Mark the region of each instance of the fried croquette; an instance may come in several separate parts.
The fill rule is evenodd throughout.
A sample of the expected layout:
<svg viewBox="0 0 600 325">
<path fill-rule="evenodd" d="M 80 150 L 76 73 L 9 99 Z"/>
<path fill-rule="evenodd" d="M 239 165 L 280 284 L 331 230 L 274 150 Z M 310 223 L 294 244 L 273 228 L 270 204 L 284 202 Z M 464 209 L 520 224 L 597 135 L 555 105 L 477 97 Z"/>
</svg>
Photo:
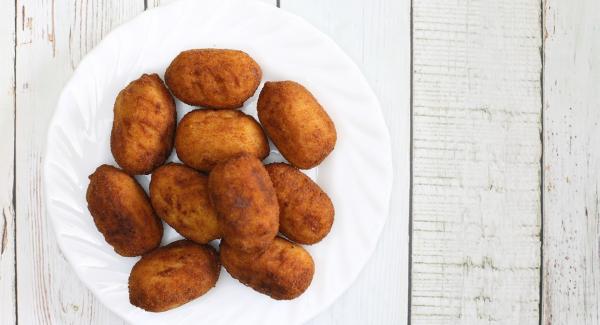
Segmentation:
<svg viewBox="0 0 600 325">
<path fill-rule="evenodd" d="M 158 168 L 152 175 L 150 186 L 150 199 L 157 215 L 184 237 L 200 244 L 205 244 L 220 237 L 220 233 L 218 225 L 216 212 L 211 203 L 208 192 L 208 177 L 182 164 L 171 163 Z"/>
<path fill-rule="evenodd" d="M 186 114 L 177 127 L 175 145 L 178 157 L 187 165 L 198 170 L 208 172 L 217 164 L 244 153 L 252 155 L 262 160 L 269 154 L 269 144 L 262 128 L 254 118 L 239 111 L 198 109 Z"/>
<path fill-rule="evenodd" d="M 87 191 L 86 197 L 88 204 L 88 208 L 98 229 L 103 235 L 105 239 L 114 249 L 117 253 L 123 256 L 139 256 L 159 246 L 162 238 L 163 230 L 162 222 L 155 214 L 146 193 L 134 178 L 121 170 L 109 165 L 102 165 L 89 177 L 90 181 Z"/>
<path fill-rule="evenodd" d="M 118 94 L 114 107 L 114 117 L 110 143 L 112 153 L 118 165 L 126 172 L 132 175 L 147 174 L 164 163 L 172 151 L 176 124 L 176 110 L 174 100 L 158 75 L 154 74 L 144 74 L 138 79 L 132 82 Z"/>
<path fill-rule="evenodd" d="M 334 207 L 328 195 L 311 179 L 296 168 L 284 163 L 274 163 L 266 166 L 266 169 L 269 174 L 277 195 L 280 209 L 280 226 L 279 231 L 289 239 L 300 244 L 314 244 L 322 240 L 329 232 L 332 226 L 334 218 Z"/>
<path fill-rule="evenodd" d="M 279 226 L 279 209 L 276 194 L 268 174 L 260 161 L 253 156 L 244 155 L 229 160 L 216 166 L 209 175 L 209 190 L 211 199 L 218 215 L 218 221 L 222 236 L 231 245 L 237 249 L 247 252 L 261 252 L 269 246 L 277 234 Z"/>
<path fill-rule="evenodd" d="M 129 278 L 129 299 L 131 304 L 151 312 L 161 312 L 175 308 L 203 295 L 215 286 L 219 276 L 221 267 L 218 254 L 214 248 L 208 245 L 200 245 L 188 240 L 180 240 L 155 250 L 145 255 L 134 265 Z"/>
<path fill-rule="evenodd" d="M 293 165 L 301 169 L 310 169 L 321 163 L 330 153 L 334 148 L 337 137 L 336 130 L 333 122 L 327 113 L 311 93 L 304 86 L 292 81 L 284 81 L 280 82 L 267 82 L 261 92 L 258 101 L 258 117 L 267 135 L 287 160 Z"/>
<path fill-rule="evenodd" d="M 263 253 L 255 254 L 248 254 L 235 249 L 225 241 L 221 241 L 220 252 L 222 263 L 231 276 L 257 291 L 278 300 L 289 300 L 300 296 L 310 286 L 315 270 L 313 259 L 305 249 L 278 236 Z"/>
<path fill-rule="evenodd" d="M 218 49 L 195 49 L 182 52 L 171 62 L 165 73 L 165 79 L 169 88 L 176 97 L 185 103 L 191 105 L 217 109 L 234 109 L 242 107 L 245 101 L 253 95 L 261 82 L 262 74 L 260 66 L 246 53 L 238 50 Z"/>
</svg>

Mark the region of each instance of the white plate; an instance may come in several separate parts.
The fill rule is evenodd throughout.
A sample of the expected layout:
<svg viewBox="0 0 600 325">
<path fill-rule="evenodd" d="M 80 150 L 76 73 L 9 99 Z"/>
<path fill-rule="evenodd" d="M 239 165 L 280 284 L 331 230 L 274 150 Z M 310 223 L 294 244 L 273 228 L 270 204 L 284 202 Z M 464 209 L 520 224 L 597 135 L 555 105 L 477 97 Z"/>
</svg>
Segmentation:
<svg viewBox="0 0 600 325">
<path fill-rule="evenodd" d="M 352 284 L 373 252 L 387 215 L 392 183 L 392 168 L 389 136 L 376 98 L 355 64 L 328 38 L 300 18 L 268 5 L 248 0 L 183 0 L 144 13 L 110 33 L 81 63 L 64 89 L 49 128 L 44 178 L 48 213 L 52 220 L 60 247 L 80 278 L 104 305 L 131 323 L 146 324 L 302 324 L 326 308 Z M 182 50 L 208 47 L 241 49 L 253 56 L 263 69 L 263 80 L 295 80 L 307 86 L 324 106 L 336 124 L 338 140 L 335 150 L 320 166 L 308 173 L 330 196 L 336 208 L 335 220 L 330 235 L 317 245 L 306 247 L 315 260 L 316 271 L 311 287 L 300 297 L 291 301 L 275 301 L 240 284 L 223 270 L 216 287 L 203 296 L 179 308 L 163 313 L 148 313 L 129 304 L 127 283 L 130 269 L 139 258 L 127 258 L 117 255 L 97 230 L 88 211 L 85 196 L 89 176 L 101 163 L 115 164 L 109 149 L 109 137 L 113 116 L 113 102 L 119 90 L 144 73 L 157 73 L 162 76 L 170 61 Z M 254 115 L 258 93 L 244 105 L 243 111 Z M 180 237 L 167 226 L 163 245 Z M 177 102 L 179 118 L 192 107 Z M 269 160 L 281 160 L 273 146 Z M 149 176 L 137 177 L 145 187 Z"/>
</svg>

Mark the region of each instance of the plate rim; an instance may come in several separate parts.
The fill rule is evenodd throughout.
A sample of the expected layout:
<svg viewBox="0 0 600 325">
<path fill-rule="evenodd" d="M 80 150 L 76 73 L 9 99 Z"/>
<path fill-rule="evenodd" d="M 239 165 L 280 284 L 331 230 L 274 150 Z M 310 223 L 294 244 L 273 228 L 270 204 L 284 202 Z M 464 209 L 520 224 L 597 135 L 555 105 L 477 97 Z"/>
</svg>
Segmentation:
<svg viewBox="0 0 600 325">
<path fill-rule="evenodd" d="M 315 318 L 324 312 L 342 297 L 356 282 L 370 261 L 381 240 L 381 235 L 385 226 L 388 222 L 390 211 L 390 204 L 392 200 L 392 192 L 395 176 L 393 171 L 394 163 L 392 152 L 391 139 L 388 126 L 385 120 L 379 99 L 367 80 L 359 65 L 330 37 L 307 20 L 293 13 L 257 0 L 220 0 L 224 2 L 244 1 L 253 5 L 278 11 L 288 19 L 293 19 L 309 28 L 320 39 L 332 45 L 343 60 L 357 70 L 361 88 L 366 89 L 376 105 L 371 113 L 376 114 L 380 124 L 385 127 L 383 131 L 386 150 L 384 156 L 386 169 L 385 173 L 390 180 L 387 187 L 382 191 L 386 197 L 383 217 L 380 225 L 376 231 L 376 239 L 368 251 L 366 259 L 344 289 L 332 295 L 332 299 L 323 305 L 313 314 L 304 315 L 292 324 L 303 324 Z M 107 304 L 107 299 L 92 289 L 91 283 L 82 275 L 82 271 L 77 268 L 73 262 L 73 257 L 69 251 L 64 249 L 65 245 L 62 238 L 57 231 L 59 217 L 50 212 L 48 201 L 49 196 L 48 189 L 50 180 L 47 171 L 52 168 L 47 158 L 50 146 L 50 140 L 49 134 L 57 125 L 57 114 L 76 76 L 81 73 L 80 66 L 85 64 L 97 55 L 98 49 L 121 30 L 146 19 L 166 8 L 180 3 L 197 1 L 195 0 L 177 0 L 160 6 L 148 9 L 125 21 L 108 32 L 79 62 L 66 83 L 63 86 L 57 101 L 46 131 L 47 138 L 45 144 L 43 160 L 43 175 L 42 180 L 44 210 L 51 221 L 53 232 L 61 253 L 86 289 L 109 311 L 126 322 L 130 322 L 130 320 Z"/>
</svg>

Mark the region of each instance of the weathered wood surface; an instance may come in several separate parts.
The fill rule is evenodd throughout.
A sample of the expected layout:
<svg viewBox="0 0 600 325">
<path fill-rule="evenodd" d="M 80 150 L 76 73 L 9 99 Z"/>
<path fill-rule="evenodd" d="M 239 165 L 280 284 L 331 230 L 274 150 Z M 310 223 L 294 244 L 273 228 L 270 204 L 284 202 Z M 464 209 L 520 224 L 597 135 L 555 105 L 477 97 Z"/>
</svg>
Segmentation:
<svg viewBox="0 0 600 325">
<path fill-rule="evenodd" d="M 413 5 L 413 144 L 412 273 L 411 314 L 412 324 L 537 324 L 539 315 L 540 248 L 541 204 L 540 200 L 541 116 L 541 42 L 540 2 L 536 0 L 465 1 L 414 0 Z"/>
<path fill-rule="evenodd" d="M 411 319 L 413 324 L 537 324 L 540 316 L 543 324 L 600 324 L 600 248 L 598 194 L 600 160 L 596 142 L 600 110 L 600 71 L 600 3 L 593 1 L 530 0 L 471 1 L 412 0 L 413 68 L 412 72 L 413 124 L 412 198 L 413 210 Z M 89 1 L 18 0 L 0 2 L 0 158 L 0 209 L 0 324 L 36 324 L 121 324 L 121 320 L 100 305 L 79 281 L 59 251 L 44 210 L 41 176 L 47 124 L 61 89 L 81 58 L 111 29 L 146 9 L 171 1 L 167 0 Z M 406 0 L 341 1 L 279 0 L 280 7 L 307 19 L 334 39 L 357 62 L 380 98 L 392 137 L 395 163 L 410 159 L 408 107 L 411 89 L 398 86 L 410 84 L 410 2 Z M 409 171 L 395 168 L 394 196 L 389 219 L 376 252 L 355 285 L 329 309 L 310 324 L 403 324 L 408 307 L 405 278 L 397 276 L 408 266 L 406 228 L 408 217 Z M 543 199 L 543 251 L 541 246 L 542 195 Z M 544 145 L 542 185 L 541 163 L 542 140 Z M 542 35 L 541 9 L 545 16 Z M 263 0 L 275 6 L 278 0 Z"/>
<path fill-rule="evenodd" d="M 73 0 L 65 1 L 17 0 L 16 89 L 16 183 L 17 253 L 18 321 L 22 324 L 118 324 L 123 322 L 104 308 L 81 283 L 58 249 L 53 231 L 43 204 L 42 167 L 48 122 L 53 112 L 59 93 L 82 57 L 107 33 L 113 28 L 144 10 L 144 1 L 91 1 Z"/>
<path fill-rule="evenodd" d="M 542 324 L 600 324 L 600 142 L 600 2 L 593 0 L 570 2 L 555 0 L 546 0 L 544 6 L 545 21 L 544 32 L 545 45 L 544 66 L 544 187 L 544 221 L 542 302 Z"/>
<path fill-rule="evenodd" d="M 0 124 L 0 213 L 0 324 L 14 324 L 16 320 L 15 251 L 15 234 L 14 191 L 14 118 L 15 106 L 14 75 L 15 25 L 15 1 L 0 1 Z"/>
</svg>

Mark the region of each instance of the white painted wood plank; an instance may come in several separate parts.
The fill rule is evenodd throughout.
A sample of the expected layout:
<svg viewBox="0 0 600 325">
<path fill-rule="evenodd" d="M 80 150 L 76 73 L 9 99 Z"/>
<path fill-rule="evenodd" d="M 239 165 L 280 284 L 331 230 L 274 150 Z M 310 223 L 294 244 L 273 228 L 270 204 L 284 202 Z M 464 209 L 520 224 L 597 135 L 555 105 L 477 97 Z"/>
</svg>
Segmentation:
<svg viewBox="0 0 600 325">
<path fill-rule="evenodd" d="M 412 282 L 411 314 L 412 324 L 537 324 L 539 316 L 540 244 L 541 204 L 540 200 L 541 116 L 541 37 L 540 4 L 539 0 L 457 1 L 435 0 L 414 0 L 413 5 L 413 186 Z"/>
<path fill-rule="evenodd" d="M 600 324 L 600 160 L 600 2 L 593 0 L 570 2 L 555 0 L 546 0 L 544 4 L 545 19 L 544 111 L 544 214 L 542 324 Z"/>
<path fill-rule="evenodd" d="M 60 252 L 43 204 L 42 179 L 42 163 L 46 139 L 47 123 L 52 114 L 61 89 L 82 57 L 107 33 L 117 25 L 144 10 L 144 1 L 74 0 L 63 1 L 45 0 L 17 0 L 17 76 L 16 84 L 17 106 L 16 147 L 17 185 L 16 189 L 18 284 L 18 321 L 22 324 L 118 324 L 123 322 L 104 308 L 81 283 Z"/>
<path fill-rule="evenodd" d="M 334 39 L 357 63 L 379 97 L 392 140 L 394 168 L 394 184 L 388 220 L 374 255 L 365 268 L 354 285 L 328 310 L 309 324 L 401 324 L 407 321 L 408 291 L 408 242 L 410 157 L 410 0 L 375 0 L 371 1 L 351 0 L 280 0 L 281 8 L 303 17 Z"/>
<path fill-rule="evenodd" d="M 147 4 L 148 9 L 156 7 L 177 1 L 178 0 L 147 0 L 146 4 Z M 258 1 L 263 2 L 269 4 L 275 5 L 277 4 L 277 0 L 247 0 L 250 1 Z"/>
<path fill-rule="evenodd" d="M 15 218 L 13 202 L 14 178 L 14 110 L 15 106 L 14 77 L 15 24 L 14 20 L 15 10 L 15 1 L 0 1 L 0 53 L 2 53 L 0 67 L 0 181 L 0 228 L 0 325 L 16 324 L 15 247 Z"/>
</svg>

